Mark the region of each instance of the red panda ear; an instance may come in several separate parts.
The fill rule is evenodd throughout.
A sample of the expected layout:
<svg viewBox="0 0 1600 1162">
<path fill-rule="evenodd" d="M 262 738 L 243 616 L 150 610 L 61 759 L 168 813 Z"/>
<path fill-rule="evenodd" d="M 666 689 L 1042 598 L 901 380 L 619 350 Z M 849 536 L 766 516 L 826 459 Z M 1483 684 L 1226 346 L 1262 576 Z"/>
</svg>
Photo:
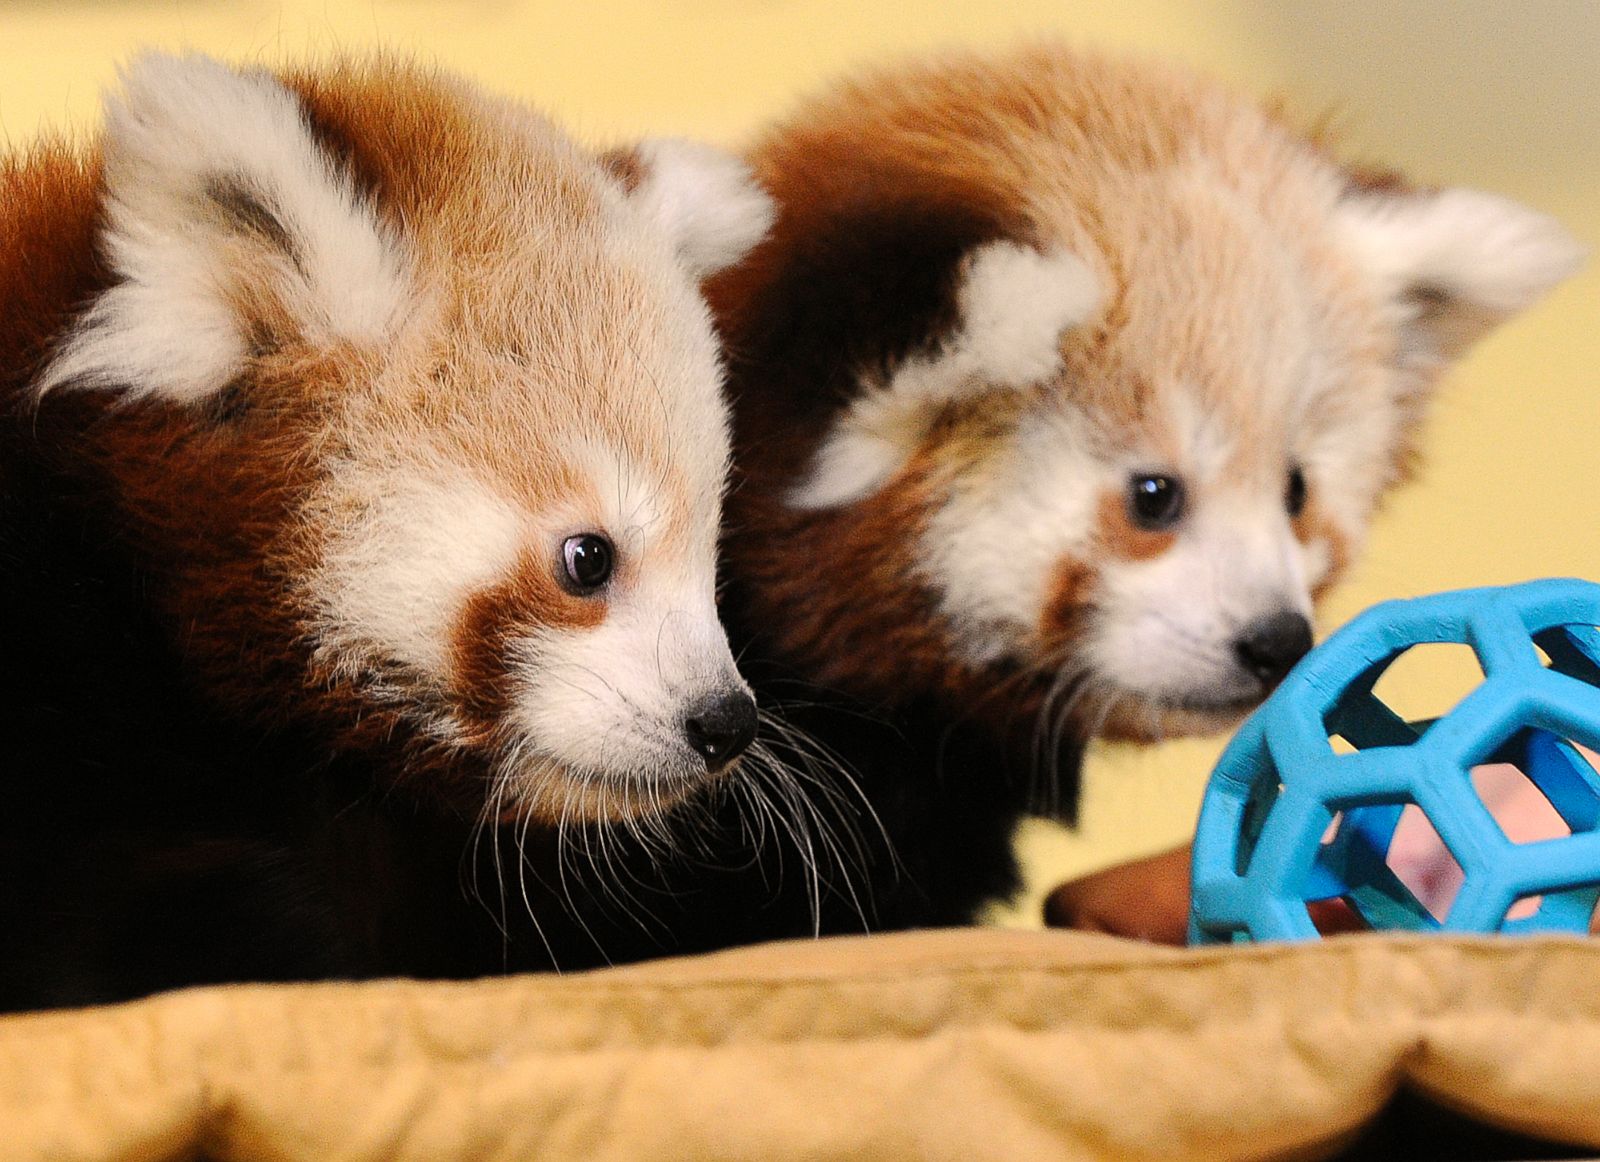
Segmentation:
<svg viewBox="0 0 1600 1162">
<path fill-rule="evenodd" d="M 239 378 L 258 349 L 294 343 L 379 342 L 395 327 L 407 296 L 406 264 L 400 249 L 313 138 L 294 95 L 265 73 L 237 71 L 207 57 L 149 54 L 122 72 L 122 93 L 107 98 L 104 145 L 104 227 L 100 242 L 117 282 L 97 298 L 74 327 L 39 383 L 39 391 L 65 385 L 106 388 L 185 403 L 200 402 Z"/>
<path fill-rule="evenodd" d="M 1454 188 L 1437 191 L 1353 190 L 1340 202 L 1339 215 L 1362 262 L 1378 281 L 1381 291 L 1402 314 L 1403 360 L 1409 364 L 1430 364 L 1454 358 L 1489 330 L 1538 299 L 1581 266 L 1585 248 L 1554 219 L 1499 196 L 1468 189 Z"/>
<path fill-rule="evenodd" d="M 941 411 L 957 401 L 1000 390 L 1019 390 L 1045 382 L 1061 372 L 1063 333 L 1092 321 L 1105 298 L 1101 279 L 1081 257 L 1063 250 L 1043 251 L 1004 238 L 975 246 L 962 257 L 957 273 L 953 327 L 926 350 L 912 352 L 891 369 L 885 382 L 860 394 L 836 420 L 815 454 L 809 473 L 790 494 L 790 503 L 799 508 L 826 508 L 851 503 L 875 492 L 910 458 Z"/>
<path fill-rule="evenodd" d="M 748 166 L 732 155 L 712 147 L 680 139 L 653 139 L 602 155 L 602 164 L 622 182 L 632 204 L 640 208 L 654 227 L 673 241 L 679 258 L 696 278 L 704 278 L 736 263 L 765 236 L 775 218 L 772 200 L 755 180 Z"/>
</svg>

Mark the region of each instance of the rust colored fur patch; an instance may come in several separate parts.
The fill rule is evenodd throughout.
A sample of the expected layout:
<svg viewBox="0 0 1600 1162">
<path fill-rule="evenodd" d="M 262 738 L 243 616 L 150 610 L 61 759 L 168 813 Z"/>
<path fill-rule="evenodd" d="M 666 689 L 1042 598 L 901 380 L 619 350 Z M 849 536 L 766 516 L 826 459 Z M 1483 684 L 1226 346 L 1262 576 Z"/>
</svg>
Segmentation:
<svg viewBox="0 0 1600 1162">
<path fill-rule="evenodd" d="M 1312 588 L 1313 600 L 1319 600 L 1341 578 L 1349 567 L 1351 554 L 1349 539 L 1313 496 L 1292 522 L 1293 533 L 1301 543 L 1307 545 L 1320 542 L 1328 548 L 1328 567 L 1325 575 Z"/>
<path fill-rule="evenodd" d="M 1097 520 L 1094 533 L 1094 544 L 1116 559 L 1131 561 L 1149 560 L 1161 555 L 1171 548 L 1176 538 L 1174 532 L 1142 529 L 1133 522 L 1128 513 L 1126 494 L 1120 491 L 1108 490 L 1101 495 L 1097 508 Z"/>
<path fill-rule="evenodd" d="M 47 139 L 0 162 L 0 203 L 6 210 L 0 217 L 0 302 L 5 302 L 7 325 L 0 329 L 0 391 L 7 407 L 20 406 L 20 394 L 47 359 L 53 339 L 83 302 L 109 282 L 109 274 L 92 240 L 98 221 L 99 158 L 73 150 L 61 139 Z"/>
<path fill-rule="evenodd" d="M 470 597 L 465 605 L 453 635 L 453 669 L 462 702 L 476 729 L 489 732 L 511 704 L 513 693 L 509 685 L 512 666 L 516 663 L 515 638 L 540 627 L 568 631 L 596 627 L 606 617 L 606 602 L 600 597 L 575 597 L 562 589 L 553 572 L 560 565 L 529 549 L 505 580 Z"/>
<path fill-rule="evenodd" d="M 1071 557 L 1061 559 L 1056 568 L 1043 609 L 1040 630 L 1042 639 L 1052 647 L 1058 649 L 1080 637 L 1085 630 L 1092 604 L 1095 587 L 1096 571 L 1088 562 Z"/>
<path fill-rule="evenodd" d="M 636 148 L 621 148 L 607 151 L 599 156 L 599 162 L 622 186 L 625 192 L 632 193 L 639 187 L 645 177 L 645 168 Z"/>
</svg>

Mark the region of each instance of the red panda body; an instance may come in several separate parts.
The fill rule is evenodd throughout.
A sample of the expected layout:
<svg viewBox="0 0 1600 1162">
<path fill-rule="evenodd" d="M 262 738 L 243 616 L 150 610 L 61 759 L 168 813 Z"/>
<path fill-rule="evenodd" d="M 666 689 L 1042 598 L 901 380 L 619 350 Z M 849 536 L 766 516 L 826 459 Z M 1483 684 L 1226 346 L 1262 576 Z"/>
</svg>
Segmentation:
<svg viewBox="0 0 1600 1162">
<path fill-rule="evenodd" d="M 827 93 L 763 136 L 746 156 L 779 205 L 773 233 L 709 288 L 729 354 L 736 471 L 726 519 L 724 620 L 758 694 L 854 771 L 898 859 L 881 859 L 863 886 L 880 925 L 965 922 L 1017 884 L 1010 831 L 1025 810 L 1072 818 L 1082 746 L 1095 736 L 1144 740 L 1226 727 L 1262 698 L 1310 645 L 1313 604 L 1356 556 L 1378 501 L 1408 474 L 1425 406 L 1442 369 L 1481 332 L 1530 303 L 1575 268 L 1580 248 L 1550 219 L 1487 193 L 1422 189 L 1349 169 L 1273 115 L 1181 70 L 1044 48 L 993 58 L 959 57 L 870 74 Z"/>
<path fill-rule="evenodd" d="M 437 78 L 386 65 L 275 80 L 188 62 L 134 73 L 98 156 L 51 145 L 10 160 L 0 177 L 0 584 L 7 781 L 0 839 L 0 1005 L 78 1004 L 206 980 L 565 967 L 811 932 L 964 923 L 1017 884 L 1009 834 L 1026 808 L 1069 814 L 1084 740 L 1224 726 L 1260 697 L 1308 640 L 1311 602 L 1356 552 L 1373 506 L 1402 473 L 1436 372 L 1481 329 L 1529 303 L 1572 265 L 1571 240 L 1537 214 L 1467 191 L 1420 192 L 1358 179 L 1261 112 L 1183 73 L 1046 51 L 885 72 L 810 104 L 749 154 L 779 204 L 773 238 L 710 288 L 730 360 L 737 476 L 725 533 L 725 617 L 748 678 L 776 709 L 760 760 L 714 781 L 749 735 L 745 697 L 711 607 L 718 501 L 727 451 L 713 339 L 693 283 L 735 261 L 767 224 L 766 205 L 738 173 L 686 147 L 648 146 L 597 165 L 532 116 Z"/>
<path fill-rule="evenodd" d="M 753 776 L 790 809 L 778 820 L 734 796 L 707 800 L 681 823 L 691 858 L 662 865 L 648 847 L 603 846 L 622 899 L 578 904 L 587 936 L 611 960 L 816 933 L 968 924 L 1019 887 L 1012 832 L 1025 811 L 1073 817 L 1082 749 L 1092 737 L 1143 739 L 1227 727 L 1261 699 L 1310 645 L 1313 602 L 1352 562 L 1382 495 L 1408 475 L 1426 404 L 1443 369 L 1478 334 L 1531 302 L 1576 266 L 1578 246 L 1551 220 L 1492 195 L 1424 189 L 1340 166 L 1326 148 L 1249 103 L 1181 70 L 1044 49 L 993 58 L 960 57 L 876 73 L 833 89 L 764 135 L 746 156 L 779 207 L 771 234 L 707 287 L 727 351 L 736 451 L 724 532 L 722 613 L 742 669 L 767 711 Z"/>
<path fill-rule="evenodd" d="M 648 143 L 610 160 L 587 156 L 539 116 L 445 76 L 387 61 L 277 77 L 196 58 L 146 57 L 128 70 L 95 149 L 49 141 L 4 159 L 0 184 L 0 704 L 4 705 L 0 843 L 1 1006 L 97 1002 L 199 981 L 405 972 L 459 974 L 548 961 L 540 915 L 555 891 L 518 892 L 521 861 L 496 859 L 499 842 L 519 846 L 538 875 L 561 828 L 653 825 L 664 810 L 726 774 L 754 731 L 754 709 L 713 608 L 717 525 L 728 454 L 719 357 L 697 280 L 740 255 L 766 227 L 770 209 L 737 162 L 685 143 Z"/>
</svg>

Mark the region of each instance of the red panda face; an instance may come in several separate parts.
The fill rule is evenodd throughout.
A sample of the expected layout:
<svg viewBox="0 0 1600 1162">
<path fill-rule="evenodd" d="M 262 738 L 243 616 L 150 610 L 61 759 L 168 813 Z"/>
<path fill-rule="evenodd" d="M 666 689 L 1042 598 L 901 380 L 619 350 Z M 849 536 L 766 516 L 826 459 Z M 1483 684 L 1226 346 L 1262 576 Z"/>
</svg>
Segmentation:
<svg viewBox="0 0 1600 1162">
<path fill-rule="evenodd" d="M 257 721 L 311 723 L 337 748 L 393 755 L 400 778 L 498 814 L 554 821 L 621 817 L 662 807 L 728 767 L 754 731 L 755 705 L 735 669 L 713 605 L 717 527 L 728 451 L 718 357 L 696 278 L 739 255 L 767 226 L 769 207 L 736 162 L 687 144 L 651 143 L 629 154 L 626 177 L 580 152 L 539 117 L 440 77 L 388 65 L 280 80 L 199 60 L 151 57 L 134 66 L 108 110 L 101 245 L 110 276 L 40 377 L 41 408 L 99 408 L 87 432 L 161 601 L 214 698 Z"/>
<path fill-rule="evenodd" d="M 1312 605 L 1358 550 L 1379 498 L 1404 475 L 1425 401 L 1439 370 L 1483 329 L 1531 301 L 1575 267 L 1576 244 L 1551 220 L 1492 196 L 1465 191 L 1419 192 L 1364 184 L 1266 116 L 1189 76 L 1042 51 L 999 63 L 968 61 L 880 76 L 816 104 L 753 151 L 755 166 L 781 205 L 773 238 L 713 288 L 734 360 L 741 483 L 730 514 L 729 559 L 750 592 L 756 624 L 821 680 L 877 700 L 935 691 L 964 713 L 1028 711 L 1086 734 L 1146 738 L 1228 725 L 1263 696 L 1310 646 Z"/>
</svg>

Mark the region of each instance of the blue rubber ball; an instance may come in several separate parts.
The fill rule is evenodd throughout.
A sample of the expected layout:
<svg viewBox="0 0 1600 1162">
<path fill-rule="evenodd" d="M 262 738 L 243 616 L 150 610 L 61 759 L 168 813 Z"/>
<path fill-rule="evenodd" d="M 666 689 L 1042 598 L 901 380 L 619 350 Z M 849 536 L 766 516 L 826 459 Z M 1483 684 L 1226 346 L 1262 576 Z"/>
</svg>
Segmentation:
<svg viewBox="0 0 1600 1162">
<path fill-rule="evenodd" d="M 1317 938 L 1311 906 L 1338 900 L 1366 926 L 1389 930 L 1479 932 L 1588 931 L 1600 895 L 1600 776 L 1590 759 L 1600 746 L 1600 586 L 1579 580 L 1548 580 L 1384 603 L 1364 613 L 1307 656 L 1240 731 L 1219 761 L 1203 800 L 1194 849 L 1191 943 Z M 1373 691 L 1381 678 L 1405 652 L 1425 643 L 1460 643 L 1477 656 L 1483 680 L 1435 720 L 1407 721 Z M 1402 815 L 1421 811 L 1465 876 L 1445 916 L 1434 915 L 1392 868 L 1388 858 Z M 1513 842 L 1475 789 L 1473 771 L 1487 764 L 1511 764 L 1559 815 L 1561 835 L 1533 842 Z"/>
</svg>

